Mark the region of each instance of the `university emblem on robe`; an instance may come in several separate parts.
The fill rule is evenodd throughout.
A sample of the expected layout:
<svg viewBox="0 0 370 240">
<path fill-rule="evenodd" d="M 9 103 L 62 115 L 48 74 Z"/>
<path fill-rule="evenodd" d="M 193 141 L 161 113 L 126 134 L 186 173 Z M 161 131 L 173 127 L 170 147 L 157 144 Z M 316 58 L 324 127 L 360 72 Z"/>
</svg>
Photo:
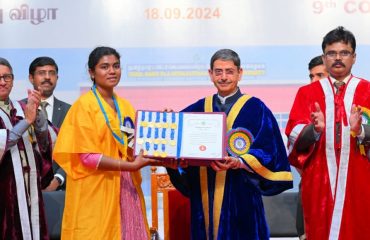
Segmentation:
<svg viewBox="0 0 370 240">
<path fill-rule="evenodd" d="M 228 138 L 227 146 L 227 152 L 233 156 L 240 156 L 245 154 L 249 152 L 250 147 L 254 140 L 252 133 L 248 130 L 244 128 L 238 128 L 234 129 L 231 129 L 227 134 L 227 140 Z"/>
<path fill-rule="evenodd" d="M 125 134 L 127 134 L 128 145 L 129 147 L 133 147 L 134 141 L 133 142 L 135 130 L 134 128 L 134 124 L 131 118 L 129 117 L 125 117 L 124 120 L 123 126 L 121 126 L 121 131 Z"/>
<path fill-rule="evenodd" d="M 123 126 L 127 127 L 128 128 L 134 128 L 134 124 L 131 118 L 129 117 L 125 117 L 124 120 Z"/>
<path fill-rule="evenodd" d="M 361 107 L 362 113 L 362 124 L 364 124 L 369 125 L 370 123 L 370 109 L 363 107 Z"/>
<path fill-rule="evenodd" d="M 361 107 L 362 113 L 362 124 L 370 125 L 370 109 L 363 107 Z M 365 145 L 363 144 L 359 144 L 360 153 L 364 156 L 365 156 L 369 155 L 366 153 L 370 153 L 370 150 L 368 146 L 367 146 L 365 150 Z M 368 159 L 370 160 L 369 156 Z"/>
</svg>

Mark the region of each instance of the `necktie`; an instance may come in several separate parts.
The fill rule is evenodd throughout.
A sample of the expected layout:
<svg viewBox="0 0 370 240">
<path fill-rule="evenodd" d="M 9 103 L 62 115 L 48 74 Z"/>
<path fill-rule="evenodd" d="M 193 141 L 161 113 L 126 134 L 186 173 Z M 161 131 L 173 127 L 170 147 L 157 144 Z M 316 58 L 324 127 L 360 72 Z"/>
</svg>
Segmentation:
<svg viewBox="0 0 370 240">
<path fill-rule="evenodd" d="M 335 122 L 336 120 L 335 129 L 335 145 L 337 160 L 337 164 L 339 164 L 338 160 L 340 155 L 341 145 L 341 130 L 342 126 L 341 125 L 343 120 L 344 127 L 348 125 L 344 106 L 344 100 L 343 91 L 345 87 L 345 83 L 342 81 L 336 81 L 335 80 L 334 85 L 336 89 L 335 98 Z"/>
<path fill-rule="evenodd" d="M 336 81 L 335 80 L 334 85 L 336 89 L 336 94 L 340 94 L 343 90 L 345 85 L 345 82 L 341 81 Z"/>
<path fill-rule="evenodd" d="M 40 102 L 40 105 L 41 109 L 44 113 L 47 119 L 48 119 L 48 115 L 46 109 L 46 108 L 48 104 L 48 102 Z"/>
</svg>

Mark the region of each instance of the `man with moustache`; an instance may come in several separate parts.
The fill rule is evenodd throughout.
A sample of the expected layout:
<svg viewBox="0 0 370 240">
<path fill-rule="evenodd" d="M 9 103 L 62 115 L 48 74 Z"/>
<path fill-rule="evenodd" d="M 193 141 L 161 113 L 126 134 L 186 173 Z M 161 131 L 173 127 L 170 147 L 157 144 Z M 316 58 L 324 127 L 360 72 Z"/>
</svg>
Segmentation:
<svg viewBox="0 0 370 240">
<path fill-rule="evenodd" d="M 62 101 L 61 101 L 54 96 L 53 93 L 57 83 L 58 77 L 58 67 L 56 63 L 52 58 L 44 56 L 45 57 L 39 57 L 33 60 L 29 67 L 29 79 L 31 83 L 34 87 L 34 89 L 42 89 L 40 108 L 44 109 L 46 111 L 48 119 L 52 124 L 52 125 L 58 129 L 60 128 L 65 117 L 71 105 Z M 65 185 L 66 175 L 63 169 L 54 161 L 53 163 L 54 178 L 46 189 L 44 191 L 65 190 Z M 52 134 L 54 129 L 49 128 L 49 129 Z"/>
<path fill-rule="evenodd" d="M 322 44 L 323 53 L 322 58 L 326 68 L 329 72 L 329 77 L 302 87 L 298 91 L 289 118 L 286 130 L 288 138 L 289 157 L 290 163 L 302 171 L 302 201 L 307 239 L 363 239 L 370 235 L 370 229 L 368 225 L 370 214 L 370 190 L 369 186 L 370 172 L 370 162 L 367 158 L 362 144 L 368 143 L 370 136 L 370 128 L 362 120 L 368 120 L 370 111 L 370 82 L 354 76 L 351 72 L 352 67 L 356 60 L 356 41 L 353 34 L 342 27 L 338 27 L 327 34 L 324 38 Z"/>
</svg>

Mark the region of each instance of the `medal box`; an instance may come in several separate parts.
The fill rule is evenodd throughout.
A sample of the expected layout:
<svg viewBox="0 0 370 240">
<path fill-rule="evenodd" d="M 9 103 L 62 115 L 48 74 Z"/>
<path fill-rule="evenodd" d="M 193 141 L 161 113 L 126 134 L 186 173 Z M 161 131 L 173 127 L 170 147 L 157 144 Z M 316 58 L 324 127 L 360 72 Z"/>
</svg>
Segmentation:
<svg viewBox="0 0 370 240">
<path fill-rule="evenodd" d="M 173 159 L 179 159 L 183 158 L 188 160 L 189 165 L 207 165 L 214 160 L 221 160 L 226 156 L 225 143 L 226 117 L 224 113 L 210 113 L 176 112 L 168 112 L 150 111 L 138 110 L 136 114 L 135 130 L 134 155 L 137 156 L 142 148 L 144 151 L 144 156 L 160 160 Z"/>
</svg>

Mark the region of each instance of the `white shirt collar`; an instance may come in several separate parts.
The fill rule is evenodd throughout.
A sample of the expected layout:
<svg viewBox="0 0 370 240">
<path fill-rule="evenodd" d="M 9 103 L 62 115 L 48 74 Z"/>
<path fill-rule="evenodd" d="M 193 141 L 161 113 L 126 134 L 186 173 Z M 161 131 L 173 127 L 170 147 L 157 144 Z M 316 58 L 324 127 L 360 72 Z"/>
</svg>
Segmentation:
<svg viewBox="0 0 370 240">
<path fill-rule="evenodd" d="M 346 84 L 348 84 L 348 82 L 352 76 L 352 74 L 349 74 L 348 76 L 343 79 L 343 82 Z M 334 85 L 334 82 L 339 81 L 337 80 L 331 76 L 330 76 L 329 80 L 330 79 L 332 84 Z"/>
<path fill-rule="evenodd" d="M 233 93 L 227 96 L 223 97 L 218 94 L 217 95 L 217 96 L 219 99 L 221 103 L 221 104 L 225 104 L 227 98 L 234 96 L 238 91 L 239 89 L 238 87 Z"/>
<path fill-rule="evenodd" d="M 52 95 L 48 98 L 40 101 L 45 102 L 47 102 L 49 106 L 50 104 L 50 107 L 53 107 L 54 103 L 54 96 Z"/>
<path fill-rule="evenodd" d="M 53 109 L 54 101 L 54 97 L 52 94 L 50 97 L 41 101 L 42 102 L 46 102 L 49 104 L 46 107 L 46 111 L 48 116 L 48 120 L 51 121 L 52 121 Z M 40 105 L 39 108 L 40 109 L 41 109 Z"/>
</svg>

